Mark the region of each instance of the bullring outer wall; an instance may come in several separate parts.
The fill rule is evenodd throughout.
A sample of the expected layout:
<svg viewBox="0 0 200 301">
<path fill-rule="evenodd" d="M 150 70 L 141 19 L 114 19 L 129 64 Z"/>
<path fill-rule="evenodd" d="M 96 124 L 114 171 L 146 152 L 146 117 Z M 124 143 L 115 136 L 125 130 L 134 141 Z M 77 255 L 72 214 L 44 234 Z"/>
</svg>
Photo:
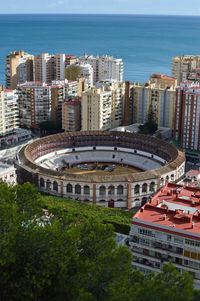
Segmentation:
<svg viewBox="0 0 200 301">
<path fill-rule="evenodd" d="M 109 206 L 119 208 L 132 208 L 144 204 L 148 198 L 167 182 L 177 182 L 184 175 L 185 165 L 185 153 L 183 152 L 174 145 L 152 137 L 130 133 L 112 132 L 92 131 L 88 132 L 63 133 L 50 136 L 37 140 L 23 148 L 18 155 L 18 163 L 16 163 L 17 168 L 18 182 L 22 183 L 29 181 L 37 185 L 40 191 L 59 196 L 74 198 L 79 200 L 104 206 Z M 153 161 L 157 157 L 161 158 L 167 163 L 159 168 L 137 173 L 131 173 L 119 175 L 107 175 L 103 176 L 93 175 L 84 175 L 66 174 L 65 172 L 48 169 L 36 164 L 35 160 L 45 155 L 62 150 L 69 149 L 74 153 L 82 147 L 95 151 L 102 147 L 106 147 L 116 152 L 121 148 L 129 149 L 137 155 L 139 153 L 150 153 Z"/>
</svg>

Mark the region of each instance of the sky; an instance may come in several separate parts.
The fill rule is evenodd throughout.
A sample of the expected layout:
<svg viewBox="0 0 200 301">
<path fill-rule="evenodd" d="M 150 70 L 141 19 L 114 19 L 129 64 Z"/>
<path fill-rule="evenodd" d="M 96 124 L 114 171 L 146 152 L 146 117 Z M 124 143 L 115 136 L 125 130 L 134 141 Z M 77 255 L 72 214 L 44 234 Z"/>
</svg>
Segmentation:
<svg viewBox="0 0 200 301">
<path fill-rule="evenodd" d="M 15 13 L 19 14 L 22 13 L 49 13 L 82 14 L 140 14 L 183 15 L 200 15 L 200 0 L 190 0 L 188 4 L 188 0 L 27 0 L 0 0 L 0 14 Z"/>
</svg>

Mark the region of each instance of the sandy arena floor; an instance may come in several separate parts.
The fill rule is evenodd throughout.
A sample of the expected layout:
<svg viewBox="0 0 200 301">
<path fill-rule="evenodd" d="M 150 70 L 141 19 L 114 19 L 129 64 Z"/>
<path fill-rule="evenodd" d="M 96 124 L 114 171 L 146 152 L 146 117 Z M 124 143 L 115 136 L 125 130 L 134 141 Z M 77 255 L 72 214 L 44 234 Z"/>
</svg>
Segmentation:
<svg viewBox="0 0 200 301">
<path fill-rule="evenodd" d="M 88 174 L 95 175 L 116 175 L 130 173 L 143 172 L 139 169 L 130 167 L 123 166 L 118 164 L 115 164 L 116 168 L 111 172 L 109 172 L 105 170 L 100 170 L 94 169 L 96 170 L 90 170 L 90 167 L 95 165 L 92 163 L 88 164 L 88 170 L 82 170 L 79 168 L 75 167 L 63 170 L 68 174 L 75 174 L 90 175 Z M 106 163 L 100 163 L 102 164 L 98 164 L 98 166 L 102 167 L 102 165 L 108 165 L 108 167 L 112 168 L 112 164 Z"/>
</svg>

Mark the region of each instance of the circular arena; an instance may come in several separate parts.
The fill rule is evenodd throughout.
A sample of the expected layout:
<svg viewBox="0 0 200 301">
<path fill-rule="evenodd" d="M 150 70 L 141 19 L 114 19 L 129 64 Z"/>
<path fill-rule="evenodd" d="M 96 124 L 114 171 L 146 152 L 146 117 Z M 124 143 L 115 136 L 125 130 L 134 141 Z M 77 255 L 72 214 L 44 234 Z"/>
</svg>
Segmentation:
<svg viewBox="0 0 200 301">
<path fill-rule="evenodd" d="M 40 191 L 54 195 L 72 198 L 82 201 L 110 207 L 131 209 L 131 208 L 143 205 L 148 199 L 152 195 L 167 182 L 178 182 L 184 174 L 185 168 L 185 154 L 173 144 L 152 137 L 130 133 L 94 131 L 96 132 L 77 132 L 71 133 L 67 132 L 50 136 L 37 140 L 21 149 L 18 155 L 17 170 L 18 183 L 22 184 L 27 181 L 31 182 L 38 186 Z"/>
</svg>

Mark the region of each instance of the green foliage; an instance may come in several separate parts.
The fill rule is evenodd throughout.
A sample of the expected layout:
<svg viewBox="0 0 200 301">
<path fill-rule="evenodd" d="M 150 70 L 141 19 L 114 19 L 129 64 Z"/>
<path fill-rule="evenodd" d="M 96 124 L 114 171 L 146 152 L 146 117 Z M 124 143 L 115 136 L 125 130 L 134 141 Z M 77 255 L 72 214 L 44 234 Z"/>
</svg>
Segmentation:
<svg viewBox="0 0 200 301">
<path fill-rule="evenodd" d="M 79 67 L 76 65 L 72 65 L 70 66 L 66 69 L 65 70 L 65 78 L 72 81 L 78 80 L 77 79 L 80 75 L 81 74 L 81 70 L 80 67 Z"/>
<path fill-rule="evenodd" d="M 192 277 L 187 273 L 180 274 L 171 263 L 163 267 L 163 273 L 156 275 L 152 273 L 144 275 L 138 271 L 133 271 L 131 266 L 132 256 L 128 248 L 124 246 L 118 247 L 114 239 L 113 227 L 110 223 L 119 215 L 120 222 L 125 224 L 130 217 L 127 212 L 120 215 L 121 211 L 83 204 L 69 200 L 65 200 L 65 205 L 62 198 L 45 197 L 39 194 L 34 186 L 28 183 L 11 187 L 4 183 L 0 183 L 0 299 L 7 301 L 19 300 L 42 301 L 52 300 L 59 301 L 141 301 L 194 301 L 199 300 L 199 292 L 194 290 Z M 42 209 L 47 205 L 49 213 L 54 213 L 49 223 L 41 223 L 44 213 Z"/>
<path fill-rule="evenodd" d="M 60 129 L 60 124 L 52 120 L 46 120 L 48 121 L 41 122 L 39 125 L 39 126 L 41 133 L 48 134 L 52 134 L 57 133 Z"/>
<path fill-rule="evenodd" d="M 65 215 L 65 216 L 69 215 L 73 215 L 77 216 L 81 219 L 82 218 L 88 218 L 99 219 L 103 223 L 107 224 L 108 223 L 113 225 L 116 232 L 119 232 L 125 234 L 129 234 L 131 220 L 133 216 L 133 213 L 129 211 L 125 211 L 117 209 L 107 208 L 98 206 L 91 204 L 86 204 L 79 201 L 58 197 L 43 195 L 43 202 L 46 207 L 47 208 L 56 215 Z"/>
<path fill-rule="evenodd" d="M 155 114 L 153 110 L 152 105 L 150 105 L 146 120 L 146 122 L 142 125 L 139 126 L 140 132 L 142 134 L 148 134 L 152 135 L 157 131 L 158 127 L 158 126 Z"/>
<path fill-rule="evenodd" d="M 156 136 L 156 138 L 161 139 L 162 139 L 162 135 L 160 131 L 159 131 Z"/>
</svg>

